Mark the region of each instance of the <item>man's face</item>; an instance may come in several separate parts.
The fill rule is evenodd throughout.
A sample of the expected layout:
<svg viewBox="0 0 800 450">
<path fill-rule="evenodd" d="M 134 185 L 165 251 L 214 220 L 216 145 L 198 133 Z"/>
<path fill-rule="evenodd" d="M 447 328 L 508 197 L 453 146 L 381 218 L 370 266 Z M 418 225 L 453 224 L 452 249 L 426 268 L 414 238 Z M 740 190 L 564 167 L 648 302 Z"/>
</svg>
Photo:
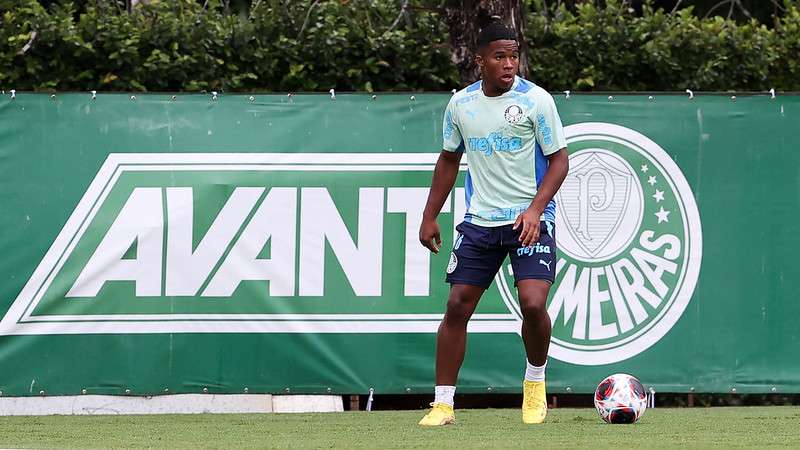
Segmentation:
<svg viewBox="0 0 800 450">
<path fill-rule="evenodd" d="M 481 67 L 484 83 L 489 84 L 492 89 L 504 92 L 510 89 L 513 84 L 515 75 L 517 74 L 519 65 L 519 49 L 517 41 L 511 40 L 497 40 L 491 42 L 480 51 L 476 59 L 477 64 Z"/>
</svg>

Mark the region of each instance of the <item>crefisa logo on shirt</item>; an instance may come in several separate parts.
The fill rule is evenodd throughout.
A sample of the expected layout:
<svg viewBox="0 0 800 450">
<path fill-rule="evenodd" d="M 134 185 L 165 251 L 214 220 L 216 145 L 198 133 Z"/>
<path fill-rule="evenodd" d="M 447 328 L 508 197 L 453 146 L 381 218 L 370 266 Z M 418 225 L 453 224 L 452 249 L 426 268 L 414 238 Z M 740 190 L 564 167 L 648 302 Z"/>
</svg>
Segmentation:
<svg viewBox="0 0 800 450">
<path fill-rule="evenodd" d="M 510 123 L 513 124 L 519 123 L 523 118 L 524 115 L 523 110 L 519 105 L 511 105 L 505 110 L 504 115 L 505 120 Z"/>
<path fill-rule="evenodd" d="M 557 195 L 556 233 L 558 247 L 555 282 L 547 306 L 553 325 L 550 356 L 573 364 L 598 365 L 621 361 L 641 353 L 661 339 L 679 319 L 691 299 L 698 277 L 702 255 L 701 221 L 692 192 L 680 169 L 657 143 L 632 129 L 609 123 L 583 123 L 565 127 L 570 154 L 570 171 Z M 509 269 L 504 268 L 495 280 L 507 305 L 517 305 Z"/>
</svg>

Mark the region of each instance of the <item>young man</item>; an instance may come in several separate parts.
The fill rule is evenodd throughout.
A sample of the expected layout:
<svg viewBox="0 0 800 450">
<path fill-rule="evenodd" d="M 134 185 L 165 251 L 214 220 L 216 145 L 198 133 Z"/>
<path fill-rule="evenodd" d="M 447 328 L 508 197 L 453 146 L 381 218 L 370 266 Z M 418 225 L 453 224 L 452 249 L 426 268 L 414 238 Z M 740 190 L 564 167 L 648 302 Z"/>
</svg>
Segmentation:
<svg viewBox="0 0 800 450">
<path fill-rule="evenodd" d="M 442 242 L 436 217 L 455 182 L 462 154 L 466 153 L 469 167 L 465 181 L 467 211 L 464 220 L 456 229 L 459 233 L 447 267 L 447 280 L 451 285 L 446 312 L 437 335 L 435 400 L 429 413 L 420 421 L 419 425 L 436 426 L 455 423 L 453 400 L 458 372 L 464 359 L 467 324 L 482 294 L 490 285 L 506 256 L 510 256 L 523 318 L 522 335 L 527 356 L 522 415 L 524 423 L 542 423 L 547 411 L 544 375 L 552 325 L 546 310 L 546 299 L 555 274 L 555 204 L 552 199 L 568 172 L 568 159 L 563 128 L 552 97 L 543 89 L 517 76 L 519 51 L 515 33 L 498 22 L 493 22 L 479 34 L 476 61 L 481 70 L 482 79 L 454 95 L 447 106 L 444 119 L 444 148 L 437 161 L 419 235 L 421 243 L 436 254 Z"/>
</svg>

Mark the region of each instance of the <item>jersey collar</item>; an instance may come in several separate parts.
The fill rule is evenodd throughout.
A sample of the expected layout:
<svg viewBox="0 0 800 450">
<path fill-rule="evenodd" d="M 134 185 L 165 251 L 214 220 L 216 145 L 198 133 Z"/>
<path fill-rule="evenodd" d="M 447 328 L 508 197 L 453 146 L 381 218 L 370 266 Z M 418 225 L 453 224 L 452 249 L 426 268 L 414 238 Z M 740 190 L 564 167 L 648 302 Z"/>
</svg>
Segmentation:
<svg viewBox="0 0 800 450">
<path fill-rule="evenodd" d="M 482 88 L 483 80 L 480 79 L 478 89 L 480 91 L 480 95 L 484 98 L 490 100 L 502 99 L 512 95 L 512 94 L 518 87 L 521 80 L 519 76 L 515 75 L 514 81 L 509 89 L 509 90 L 498 96 L 492 97 L 486 96 Z"/>
</svg>

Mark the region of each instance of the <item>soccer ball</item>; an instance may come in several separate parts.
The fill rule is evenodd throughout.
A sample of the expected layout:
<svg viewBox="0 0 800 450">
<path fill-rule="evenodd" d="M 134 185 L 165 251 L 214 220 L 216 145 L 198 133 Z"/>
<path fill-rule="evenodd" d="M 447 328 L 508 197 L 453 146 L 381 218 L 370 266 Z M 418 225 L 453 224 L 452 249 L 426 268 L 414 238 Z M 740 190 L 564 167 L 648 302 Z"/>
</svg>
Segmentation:
<svg viewBox="0 0 800 450">
<path fill-rule="evenodd" d="M 598 386 L 595 392 L 594 403 L 598 412 L 605 422 L 616 424 L 632 424 L 641 418 L 647 406 L 647 396 L 645 388 L 637 378 L 627 374 L 614 374 L 604 379 Z"/>
</svg>

